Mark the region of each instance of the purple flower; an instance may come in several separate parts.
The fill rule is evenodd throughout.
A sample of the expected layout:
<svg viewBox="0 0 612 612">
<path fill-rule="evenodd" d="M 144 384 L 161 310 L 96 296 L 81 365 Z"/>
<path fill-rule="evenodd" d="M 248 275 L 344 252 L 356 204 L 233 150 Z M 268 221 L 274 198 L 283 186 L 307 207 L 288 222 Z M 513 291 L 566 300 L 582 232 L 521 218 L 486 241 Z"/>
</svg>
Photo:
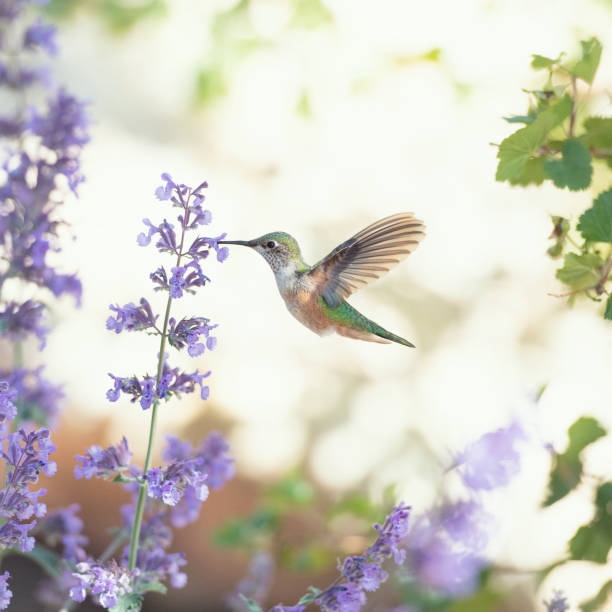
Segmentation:
<svg viewBox="0 0 612 612">
<path fill-rule="evenodd" d="M 42 366 L 32 371 L 18 367 L 11 372 L 5 372 L 0 375 L 5 377 L 16 394 L 15 404 L 16 403 L 21 421 L 53 425 L 60 411 L 60 401 L 65 397 L 61 387 L 53 384 L 43 376 L 44 369 Z"/>
<path fill-rule="evenodd" d="M 44 304 L 32 300 L 28 300 L 21 304 L 12 301 L 5 304 L 4 311 L 0 313 L 0 334 L 4 335 L 14 342 L 24 341 L 29 335 L 35 335 L 38 339 L 40 343 L 39 348 L 43 349 L 46 342 L 46 335 L 49 329 L 42 322 L 43 315 L 45 308 Z"/>
<path fill-rule="evenodd" d="M 405 550 L 399 546 L 406 536 L 408 532 L 408 524 L 411 507 L 399 503 L 387 517 L 383 525 L 375 524 L 374 529 L 379 532 L 379 536 L 374 544 L 367 550 L 365 554 L 379 562 L 383 559 L 392 555 L 395 561 L 398 565 L 404 562 L 406 554 Z"/>
<path fill-rule="evenodd" d="M 56 28 L 54 26 L 44 23 L 40 18 L 28 27 L 24 34 L 23 43 L 25 48 L 32 49 L 42 49 L 46 51 L 51 55 L 56 55 L 58 48 L 55 39 Z"/>
<path fill-rule="evenodd" d="M 113 559 L 105 565 L 83 562 L 77 564 L 76 569 L 73 575 L 78 581 L 78 585 L 73 587 L 70 591 L 70 596 L 74 601 L 83 602 L 88 592 L 92 594 L 95 602 L 108 609 L 117 605 L 119 596 L 133 592 L 132 584 L 139 572 L 135 569 L 132 573 L 120 566 Z"/>
<path fill-rule="evenodd" d="M 206 484 L 206 475 L 202 470 L 203 461 L 199 458 L 177 461 L 172 463 L 164 469 L 160 468 L 150 469 L 147 475 L 149 497 L 161 499 L 166 505 L 175 506 L 181 499 L 186 489 L 192 489 L 193 496 L 202 503 L 208 496 L 208 488 Z"/>
<path fill-rule="evenodd" d="M 127 331 L 139 331 L 155 327 L 158 316 L 153 314 L 150 304 L 145 298 L 141 298 L 139 307 L 132 303 L 126 304 L 122 307 L 118 305 L 110 305 L 109 308 L 115 313 L 114 317 L 110 315 L 107 319 L 106 324 L 107 329 L 119 333 L 125 329 Z"/>
<path fill-rule="evenodd" d="M 205 348 L 214 349 L 216 345 L 216 338 L 210 335 L 211 330 L 218 326 L 216 325 L 208 325 L 209 320 L 203 317 L 195 317 L 191 318 L 184 318 L 177 322 L 171 317 L 169 324 L 168 340 L 170 345 L 180 350 L 187 345 L 188 354 L 193 357 L 200 355 L 205 351 Z M 201 340 L 202 335 L 206 345 Z"/>
<path fill-rule="evenodd" d="M 548 612 L 566 612 L 570 609 L 566 598 L 561 591 L 553 591 L 553 598 L 549 601 L 544 601 L 544 605 L 546 606 Z"/>
<path fill-rule="evenodd" d="M 486 563 L 480 554 L 487 540 L 488 535 L 487 531 L 491 524 L 491 517 L 485 513 L 481 506 L 475 502 L 458 502 L 454 504 L 435 508 L 418 518 L 409 533 L 407 543 L 410 552 L 407 564 L 409 573 L 422 584 L 454 597 L 467 595 L 476 588 L 479 573 Z"/>
<path fill-rule="evenodd" d="M 12 591 L 8 587 L 8 581 L 10 577 L 9 573 L 5 571 L 4 573 L 0 575 L 0 610 L 4 610 L 9 606 L 12 596 Z"/>
<path fill-rule="evenodd" d="M 470 445 L 461 453 L 456 458 L 454 465 L 459 468 L 462 479 L 466 486 L 474 490 L 488 490 L 507 485 L 512 478 L 520 471 L 520 455 L 515 446 L 519 440 L 525 439 L 525 433 L 518 423 L 514 422 L 506 428 L 501 428 L 493 432 L 487 433 Z"/>
<path fill-rule="evenodd" d="M 11 389 L 7 381 L 0 381 L 0 439 L 4 439 L 8 431 L 8 423 L 14 419 L 17 415 L 17 409 L 13 402 L 15 400 L 16 394 L 15 390 Z"/>
<path fill-rule="evenodd" d="M 248 568 L 247 575 L 238 582 L 233 591 L 226 599 L 228 606 L 237 612 L 242 612 L 244 609 L 244 605 L 241 595 L 261 604 L 268 594 L 271 586 L 274 568 L 274 562 L 272 556 L 267 551 L 256 551 L 250 562 Z"/>
<path fill-rule="evenodd" d="M 185 286 L 185 282 L 184 275 L 186 271 L 186 267 L 173 267 L 171 271 L 172 271 L 172 275 L 169 280 L 170 296 L 175 299 L 182 297 L 183 293 L 183 287 Z"/>
<path fill-rule="evenodd" d="M 129 450 L 127 441 L 124 436 L 120 443 L 116 445 L 107 447 L 106 450 L 94 445 L 87 450 L 85 456 L 75 456 L 76 460 L 82 463 L 82 465 L 76 465 L 74 469 L 74 474 L 77 479 L 83 478 L 90 479 L 94 476 L 100 478 L 108 479 L 113 476 L 118 472 L 124 471 L 128 468 L 133 453 Z"/>
<path fill-rule="evenodd" d="M 369 563 L 366 557 L 359 556 L 347 557 L 339 568 L 343 576 L 350 582 L 367 591 L 373 591 L 377 590 L 381 583 L 387 580 L 388 575 L 377 563 Z"/>
<path fill-rule="evenodd" d="M 357 612 L 366 602 L 366 597 L 364 592 L 352 582 L 342 585 L 336 585 L 329 588 L 319 595 L 315 601 L 320 608 L 322 612 Z"/>
<path fill-rule="evenodd" d="M 228 480 L 232 478 L 235 472 L 233 460 L 228 454 L 229 446 L 221 434 L 212 431 L 196 451 L 189 442 L 181 440 L 174 436 L 167 436 L 167 445 L 162 454 L 163 459 L 169 462 L 178 463 L 193 460 L 197 461 L 199 473 L 206 475 L 205 484 L 214 489 L 218 489 Z M 203 500 L 196 487 L 187 486 L 184 490 L 183 494 L 179 501 L 173 506 L 170 517 L 170 521 L 174 527 L 182 527 L 193 522 L 198 518 Z"/>
<path fill-rule="evenodd" d="M 277 605 L 270 609 L 269 612 L 303 612 L 307 607 L 302 605 L 294 606 L 285 606 L 281 604 L 277 604 Z"/>
<path fill-rule="evenodd" d="M 88 538 L 82 534 L 83 522 L 77 515 L 80 509 L 79 504 L 73 504 L 68 507 L 56 510 L 48 514 L 43 521 L 40 522 L 37 533 L 47 546 L 51 547 L 55 547 L 58 543 L 62 543 L 63 551 L 62 556 L 72 563 L 76 563 L 85 561 L 87 556 L 84 547 L 88 542 Z"/>
</svg>

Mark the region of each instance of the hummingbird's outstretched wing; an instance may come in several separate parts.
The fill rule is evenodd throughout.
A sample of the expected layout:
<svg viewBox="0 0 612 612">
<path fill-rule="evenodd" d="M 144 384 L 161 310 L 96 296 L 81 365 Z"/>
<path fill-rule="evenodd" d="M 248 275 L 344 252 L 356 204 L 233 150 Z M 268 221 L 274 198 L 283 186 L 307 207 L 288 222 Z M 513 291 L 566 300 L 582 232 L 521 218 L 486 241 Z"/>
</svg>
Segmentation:
<svg viewBox="0 0 612 612">
<path fill-rule="evenodd" d="M 322 296 L 330 307 L 336 307 L 347 297 L 357 290 L 382 276 L 414 250 L 425 235 L 425 225 L 411 213 L 400 213 L 378 221 L 367 227 L 337 247 L 311 269 L 310 274 L 318 282 L 322 289 Z"/>
</svg>

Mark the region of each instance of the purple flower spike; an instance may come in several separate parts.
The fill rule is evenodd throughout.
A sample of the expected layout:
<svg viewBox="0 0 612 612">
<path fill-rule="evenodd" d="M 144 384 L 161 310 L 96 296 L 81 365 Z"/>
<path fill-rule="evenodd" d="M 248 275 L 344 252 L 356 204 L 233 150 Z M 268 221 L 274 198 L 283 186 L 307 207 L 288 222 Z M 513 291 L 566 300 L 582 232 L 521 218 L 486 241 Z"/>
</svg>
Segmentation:
<svg viewBox="0 0 612 612">
<path fill-rule="evenodd" d="M 68 507 L 51 512 L 39 525 L 38 533 L 43 540 L 48 546 L 52 547 L 56 546 L 58 542 L 62 544 L 63 548 L 62 557 L 73 563 L 85 561 L 87 556 L 84 547 L 89 542 L 88 538 L 81 533 L 83 528 L 83 522 L 77 515 L 80 509 L 79 504 L 73 504 Z"/>
<path fill-rule="evenodd" d="M 24 34 L 23 43 L 25 48 L 34 49 L 41 49 L 46 51 L 51 55 L 56 55 L 58 48 L 55 40 L 56 28 L 53 26 L 45 23 L 40 18 L 27 28 Z"/>
<path fill-rule="evenodd" d="M 544 605 L 546 606 L 547 612 L 566 612 L 570 610 L 569 605 L 566 598 L 561 591 L 553 591 L 553 598 L 549 601 L 544 601 Z"/>
<path fill-rule="evenodd" d="M 178 461 L 171 464 L 165 469 L 158 468 L 150 469 L 147 475 L 148 485 L 147 490 L 149 497 L 161 499 L 167 505 L 174 506 L 181 500 L 186 489 L 190 488 L 194 498 L 201 502 L 205 501 L 208 496 L 208 488 L 206 484 L 206 474 L 202 470 L 203 460 L 199 457 L 194 459 Z"/>
<path fill-rule="evenodd" d="M 155 327 L 158 316 L 153 314 L 150 304 L 145 298 L 141 298 L 139 307 L 132 303 L 127 304 L 122 307 L 110 305 L 109 307 L 111 311 L 115 312 L 115 317 L 111 316 L 107 318 L 106 325 L 107 329 L 119 333 L 125 329 L 127 331 L 139 331 Z"/>
<path fill-rule="evenodd" d="M 44 325 L 42 321 L 45 308 L 44 304 L 32 300 L 28 300 L 21 304 L 14 302 L 7 303 L 4 308 L 4 312 L 0 313 L 0 332 L 14 342 L 24 341 L 29 335 L 33 335 L 37 337 L 39 341 L 39 347 L 41 350 L 45 347 L 48 328 Z"/>
<path fill-rule="evenodd" d="M 469 445 L 456 459 L 454 465 L 459 468 L 462 479 L 466 486 L 474 490 L 489 490 L 507 485 L 510 481 L 521 469 L 520 453 L 515 448 L 517 442 L 526 438 L 526 434 L 519 424 L 515 422 L 507 427 L 485 434 L 475 442 Z"/>
<path fill-rule="evenodd" d="M 84 562 L 77 564 L 76 571 L 72 574 L 78 581 L 78 585 L 73 587 L 70 591 L 70 596 L 74 601 L 83 602 L 88 592 L 91 594 L 96 602 L 105 608 L 109 609 L 117 605 L 118 597 L 132 592 L 132 583 L 139 573 L 137 569 L 131 572 L 119 565 L 113 560 L 106 565 Z"/>
<path fill-rule="evenodd" d="M 128 468 L 133 453 L 129 450 L 127 441 L 124 436 L 120 443 L 114 446 L 110 446 L 104 449 L 98 446 L 93 446 L 88 449 L 85 456 L 76 456 L 75 459 L 83 464 L 74 467 L 74 474 L 77 479 L 84 478 L 89 480 L 93 477 L 107 479 L 113 476 L 118 472 L 124 471 Z"/>
<path fill-rule="evenodd" d="M 0 574 L 0 610 L 5 610 L 9 606 L 12 596 L 12 591 L 8 587 L 8 580 L 10 577 L 9 573 L 5 571 L 3 574 Z"/>
</svg>

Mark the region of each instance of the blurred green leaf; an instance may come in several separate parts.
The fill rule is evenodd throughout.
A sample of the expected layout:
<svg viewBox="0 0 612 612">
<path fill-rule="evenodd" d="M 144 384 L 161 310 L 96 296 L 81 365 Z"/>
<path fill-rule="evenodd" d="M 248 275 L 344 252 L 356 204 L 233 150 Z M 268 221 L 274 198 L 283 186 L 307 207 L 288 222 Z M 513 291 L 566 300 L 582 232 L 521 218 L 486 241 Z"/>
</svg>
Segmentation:
<svg viewBox="0 0 612 612">
<path fill-rule="evenodd" d="M 595 505 L 596 509 L 595 516 L 589 524 L 580 527 L 569 543 L 570 557 L 575 560 L 587 560 L 602 564 L 606 563 L 609 551 L 612 546 L 612 482 L 606 482 L 598 487 L 595 498 Z"/>
<path fill-rule="evenodd" d="M 489 612 L 496 609 L 496 607 L 504 601 L 504 597 L 499 593 L 486 586 L 485 586 L 474 594 L 465 598 L 453 601 L 448 608 L 448 612 Z"/>
<path fill-rule="evenodd" d="M 140 611 L 143 601 L 143 596 L 136 594 L 132 593 L 128 594 L 120 595 L 117 603 L 114 607 L 110 608 L 110 612 L 136 612 Z"/>
<path fill-rule="evenodd" d="M 244 602 L 248 611 L 249 612 L 263 612 L 260 606 L 253 600 L 248 598 L 242 594 L 239 594 L 240 599 Z"/>
<path fill-rule="evenodd" d="M 321 0 L 295 0 L 295 10 L 291 25 L 295 27 L 299 27 L 307 29 L 314 29 L 323 25 L 333 23 L 333 17 L 331 13 L 325 6 Z"/>
<path fill-rule="evenodd" d="M 227 89 L 222 70 L 218 67 L 201 68 L 197 75 L 195 96 L 196 102 L 202 105 L 206 105 L 221 97 L 225 94 Z"/>
<path fill-rule="evenodd" d="M 158 581 L 148 581 L 144 582 L 138 582 L 137 587 L 139 593 L 152 592 L 156 592 L 166 594 L 168 589 L 165 585 Z"/>
<path fill-rule="evenodd" d="M 593 80 L 600 61 L 602 50 L 602 46 L 600 42 L 597 38 L 593 37 L 585 41 L 581 41 L 582 55 L 581 59 L 576 63 L 571 71 L 574 75 L 590 84 Z"/>
<path fill-rule="evenodd" d="M 300 97 L 296 106 L 296 113 L 304 118 L 308 119 L 312 117 L 312 110 L 309 96 L 307 91 L 303 91 Z"/>
<path fill-rule="evenodd" d="M 261 508 L 247 519 L 231 520 L 227 522 L 215 531 L 214 538 L 215 544 L 223 548 L 246 547 L 251 547 L 255 545 L 263 538 L 269 537 L 274 531 L 278 524 L 278 516 L 276 512 L 268 508 Z"/>
<path fill-rule="evenodd" d="M 581 290 L 595 285 L 600 281 L 600 276 L 598 270 L 603 264 L 602 258 L 596 253 L 577 254 L 573 253 L 569 253 L 564 257 L 564 266 L 556 271 L 556 278 L 574 290 Z"/>
<path fill-rule="evenodd" d="M 551 131 L 566 119 L 570 114 L 572 105 L 570 97 L 566 95 L 549 108 L 541 112 L 532 123 L 520 129 L 502 141 L 497 154 L 499 160 L 495 180 L 502 181 L 519 178 L 529 158 L 533 156 L 546 139 Z"/>
<path fill-rule="evenodd" d="M 604 312 L 604 319 L 608 320 L 612 320 L 612 295 L 610 295 L 607 300 L 606 302 L 606 306 Z"/>
<path fill-rule="evenodd" d="M 365 520 L 371 524 L 380 520 L 384 514 L 381 509 L 371 502 L 370 498 L 364 493 L 359 491 L 348 494 L 329 508 L 328 513 L 330 517 L 335 517 L 342 514 L 348 514 Z"/>
<path fill-rule="evenodd" d="M 57 554 L 45 548 L 38 545 L 35 545 L 31 551 L 23 552 L 20 554 L 31 559 L 35 562 L 50 576 L 57 579 L 62 573 L 64 566 Z"/>
<path fill-rule="evenodd" d="M 303 506 L 310 505 L 314 500 L 315 495 L 314 490 L 311 484 L 299 474 L 293 474 L 268 488 L 266 494 L 266 500 L 271 504 L 285 508 L 292 506 Z"/>
<path fill-rule="evenodd" d="M 314 542 L 301 547 L 294 548 L 288 546 L 283 548 L 280 559 L 283 566 L 298 572 L 318 572 L 329 568 L 333 563 L 335 559 L 335 555 L 321 544 Z"/>
<path fill-rule="evenodd" d="M 606 431 L 593 417 L 581 417 L 568 428 L 569 445 L 563 454 L 556 454 L 550 476 L 547 497 L 542 506 L 549 506 L 563 498 L 578 485 L 581 479 L 583 466 L 580 455 L 585 448 L 600 438 L 606 435 Z"/>
<path fill-rule="evenodd" d="M 559 257 L 562 254 L 570 227 L 569 220 L 561 216 L 551 215 L 551 219 L 553 224 L 553 230 L 548 239 L 554 239 L 555 243 L 550 247 L 547 250 L 548 255 L 553 258 Z"/>
<path fill-rule="evenodd" d="M 562 146 L 562 160 L 546 160 L 544 163 L 544 171 L 557 187 L 562 188 L 566 187 L 572 191 L 584 190 L 590 185 L 592 173 L 591 156 L 589 152 L 585 147 L 578 139 L 573 138 L 565 141 Z"/>
<path fill-rule="evenodd" d="M 612 188 L 598 195 L 592 206 L 581 215 L 577 228 L 585 240 L 597 242 L 608 242 L 612 243 Z"/>
<path fill-rule="evenodd" d="M 532 57 L 531 66 L 534 70 L 547 69 L 551 68 L 560 61 L 561 55 L 555 59 L 550 58 L 537 54 L 533 54 Z"/>
<path fill-rule="evenodd" d="M 585 120 L 583 125 L 585 132 L 581 137 L 586 146 L 597 148 L 612 148 L 612 117 L 590 117 Z"/>
<path fill-rule="evenodd" d="M 517 178 L 508 179 L 508 182 L 512 185 L 519 185 L 523 186 L 534 185 L 540 185 L 548 178 L 544 170 L 544 158 L 529 158 L 525 164 L 520 174 Z"/>
<path fill-rule="evenodd" d="M 527 124 L 531 123 L 535 120 L 536 116 L 535 114 L 531 115 L 517 115 L 513 116 L 503 117 L 503 119 L 509 123 L 520 123 Z"/>
<path fill-rule="evenodd" d="M 302 596 L 297 605 L 307 605 L 311 603 L 320 595 L 322 591 L 314 586 L 310 586 L 308 589 L 309 592 Z"/>
<path fill-rule="evenodd" d="M 584 612 L 595 612 L 601 609 L 603 605 L 607 602 L 612 592 L 612 580 L 610 580 L 604 584 L 596 595 L 592 599 L 585 601 L 580 604 L 580 609 Z"/>
</svg>

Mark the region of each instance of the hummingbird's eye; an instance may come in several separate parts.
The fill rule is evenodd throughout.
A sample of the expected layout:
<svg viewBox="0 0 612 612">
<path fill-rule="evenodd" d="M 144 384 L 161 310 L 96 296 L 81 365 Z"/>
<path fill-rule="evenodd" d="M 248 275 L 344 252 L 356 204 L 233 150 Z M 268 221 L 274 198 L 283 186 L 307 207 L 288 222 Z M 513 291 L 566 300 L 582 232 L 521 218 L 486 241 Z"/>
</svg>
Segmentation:
<svg viewBox="0 0 612 612">
<path fill-rule="evenodd" d="M 276 243 L 275 241 L 269 241 L 266 245 L 267 247 L 271 249 L 278 245 Z"/>
</svg>

